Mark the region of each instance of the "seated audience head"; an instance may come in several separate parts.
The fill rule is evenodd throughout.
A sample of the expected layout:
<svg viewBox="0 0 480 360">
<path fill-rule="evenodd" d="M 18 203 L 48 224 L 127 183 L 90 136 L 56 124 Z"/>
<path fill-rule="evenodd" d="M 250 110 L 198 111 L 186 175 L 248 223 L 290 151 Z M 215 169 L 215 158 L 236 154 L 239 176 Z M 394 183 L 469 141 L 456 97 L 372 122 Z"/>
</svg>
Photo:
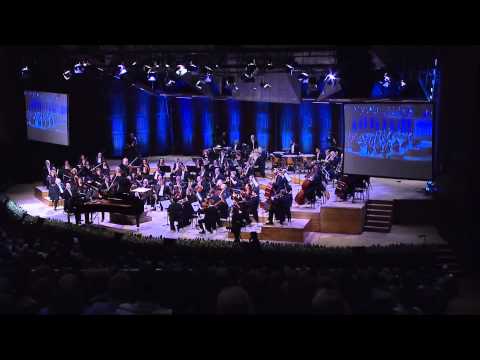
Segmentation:
<svg viewBox="0 0 480 360">
<path fill-rule="evenodd" d="M 233 315 L 248 314 L 253 314 L 253 306 L 250 298 L 247 292 L 242 287 L 238 286 L 232 286 L 223 289 L 218 295 L 217 300 L 217 314 L 229 314 Z"/>
</svg>

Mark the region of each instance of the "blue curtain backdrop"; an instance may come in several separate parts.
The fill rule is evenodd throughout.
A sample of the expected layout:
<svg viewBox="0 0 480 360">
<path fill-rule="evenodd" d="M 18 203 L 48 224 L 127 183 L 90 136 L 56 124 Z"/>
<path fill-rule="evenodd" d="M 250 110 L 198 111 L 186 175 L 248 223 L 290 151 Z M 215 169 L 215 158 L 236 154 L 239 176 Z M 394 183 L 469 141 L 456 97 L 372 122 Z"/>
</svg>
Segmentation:
<svg viewBox="0 0 480 360">
<path fill-rule="evenodd" d="M 159 154 L 164 154 L 168 153 L 171 146 L 170 133 L 171 126 L 170 119 L 170 115 L 168 107 L 168 100 L 166 96 L 157 96 L 155 103 L 156 105 L 154 117 L 155 121 L 155 135 L 154 144 L 155 152 Z"/>
<path fill-rule="evenodd" d="M 148 155 L 150 152 L 150 111 L 151 107 L 150 105 L 152 96 L 142 91 L 138 91 L 136 94 L 137 98 L 135 115 L 136 131 L 135 130 L 137 139 L 139 151 L 141 155 Z"/>
<path fill-rule="evenodd" d="M 269 108 L 270 104 L 265 102 L 256 102 L 256 136 L 259 146 L 268 151 L 272 151 L 269 147 L 270 135 L 270 117 Z"/>
<path fill-rule="evenodd" d="M 126 106 L 126 100 L 125 89 L 122 83 L 118 81 L 113 81 L 111 84 L 109 100 L 109 114 L 108 118 L 111 131 L 111 147 L 113 156 L 118 157 L 122 156 L 126 138 L 127 125 Z"/>
<path fill-rule="evenodd" d="M 340 120 L 341 111 L 332 112 L 332 105 L 307 102 L 299 104 L 286 104 L 259 102 L 245 102 L 232 99 L 222 101 L 209 98 L 193 98 L 154 96 L 136 89 L 127 89 L 119 80 L 111 83 L 108 101 L 109 134 L 111 132 L 111 155 L 118 157 L 122 155 L 126 137 L 130 130 L 136 133 L 142 155 L 187 154 L 200 154 L 201 150 L 215 145 L 218 129 L 225 130 L 231 145 L 237 140 L 241 142 L 247 142 L 250 134 L 256 134 L 259 144 L 268 151 L 282 150 L 289 147 L 292 138 L 297 140 L 303 153 L 312 153 L 317 145 L 323 149 L 327 147 L 327 138 L 331 133 L 342 142 L 337 133 L 344 128 Z M 367 126 L 363 121 L 358 127 Z"/>
</svg>

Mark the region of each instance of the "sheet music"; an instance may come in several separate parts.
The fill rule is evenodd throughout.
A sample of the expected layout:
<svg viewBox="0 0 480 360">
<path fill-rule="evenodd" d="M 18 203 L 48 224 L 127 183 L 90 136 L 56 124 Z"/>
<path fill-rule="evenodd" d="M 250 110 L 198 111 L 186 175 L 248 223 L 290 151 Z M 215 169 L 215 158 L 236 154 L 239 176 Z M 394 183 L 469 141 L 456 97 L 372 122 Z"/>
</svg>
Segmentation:
<svg viewBox="0 0 480 360">
<path fill-rule="evenodd" d="M 170 207 L 171 203 L 171 201 L 167 199 L 167 200 L 160 201 L 160 204 L 161 202 L 163 208 L 166 209 L 168 209 Z"/>
<path fill-rule="evenodd" d="M 200 204 L 197 200 L 197 202 L 193 202 L 191 205 L 193 210 L 195 211 L 193 212 L 197 212 L 200 208 Z"/>
</svg>

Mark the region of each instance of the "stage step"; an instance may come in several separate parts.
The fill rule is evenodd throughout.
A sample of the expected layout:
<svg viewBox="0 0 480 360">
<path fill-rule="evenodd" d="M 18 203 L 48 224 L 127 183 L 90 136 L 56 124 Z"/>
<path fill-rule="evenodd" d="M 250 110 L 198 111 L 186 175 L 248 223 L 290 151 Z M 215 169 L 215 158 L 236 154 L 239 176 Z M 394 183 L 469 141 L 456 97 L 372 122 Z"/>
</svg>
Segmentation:
<svg viewBox="0 0 480 360">
<path fill-rule="evenodd" d="M 371 214 L 367 213 L 367 221 L 371 219 L 372 220 L 381 220 L 388 221 L 392 218 L 391 217 L 390 215 L 379 215 Z"/>
<path fill-rule="evenodd" d="M 365 225 L 364 227 L 364 231 L 379 232 L 383 232 L 385 233 L 390 232 L 391 228 L 389 226 L 385 227 L 386 226 L 381 226 Z"/>
<path fill-rule="evenodd" d="M 375 210 L 379 210 L 392 211 L 393 209 L 393 205 L 385 204 L 375 204 L 367 203 L 367 211 L 368 209 Z"/>
<path fill-rule="evenodd" d="M 390 210 L 386 210 L 372 209 L 368 209 L 368 207 L 366 211 L 367 215 L 378 215 L 387 216 L 391 217 L 392 211 Z"/>
</svg>

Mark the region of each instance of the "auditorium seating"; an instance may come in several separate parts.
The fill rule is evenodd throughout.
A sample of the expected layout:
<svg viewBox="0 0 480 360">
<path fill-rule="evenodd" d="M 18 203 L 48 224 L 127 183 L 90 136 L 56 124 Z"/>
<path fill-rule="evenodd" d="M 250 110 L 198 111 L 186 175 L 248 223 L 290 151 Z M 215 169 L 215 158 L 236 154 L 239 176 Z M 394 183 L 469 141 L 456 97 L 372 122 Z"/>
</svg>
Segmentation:
<svg viewBox="0 0 480 360">
<path fill-rule="evenodd" d="M 229 296 L 243 296 L 249 303 L 248 311 L 258 314 L 279 313 L 308 314 L 438 314 L 443 312 L 451 298 L 456 294 L 456 280 L 446 267 L 438 267 L 432 255 L 432 247 L 400 245 L 387 247 L 355 248 L 322 248 L 314 246 L 247 243 L 235 244 L 231 241 L 183 240 L 145 238 L 130 234 L 123 236 L 110 230 L 82 227 L 30 218 L 6 200 L 0 214 L 0 295 L 4 295 L 0 304 L 0 313 L 63 314 L 170 314 L 227 312 Z M 18 216 L 3 216 L 8 211 L 18 212 Z"/>
</svg>

